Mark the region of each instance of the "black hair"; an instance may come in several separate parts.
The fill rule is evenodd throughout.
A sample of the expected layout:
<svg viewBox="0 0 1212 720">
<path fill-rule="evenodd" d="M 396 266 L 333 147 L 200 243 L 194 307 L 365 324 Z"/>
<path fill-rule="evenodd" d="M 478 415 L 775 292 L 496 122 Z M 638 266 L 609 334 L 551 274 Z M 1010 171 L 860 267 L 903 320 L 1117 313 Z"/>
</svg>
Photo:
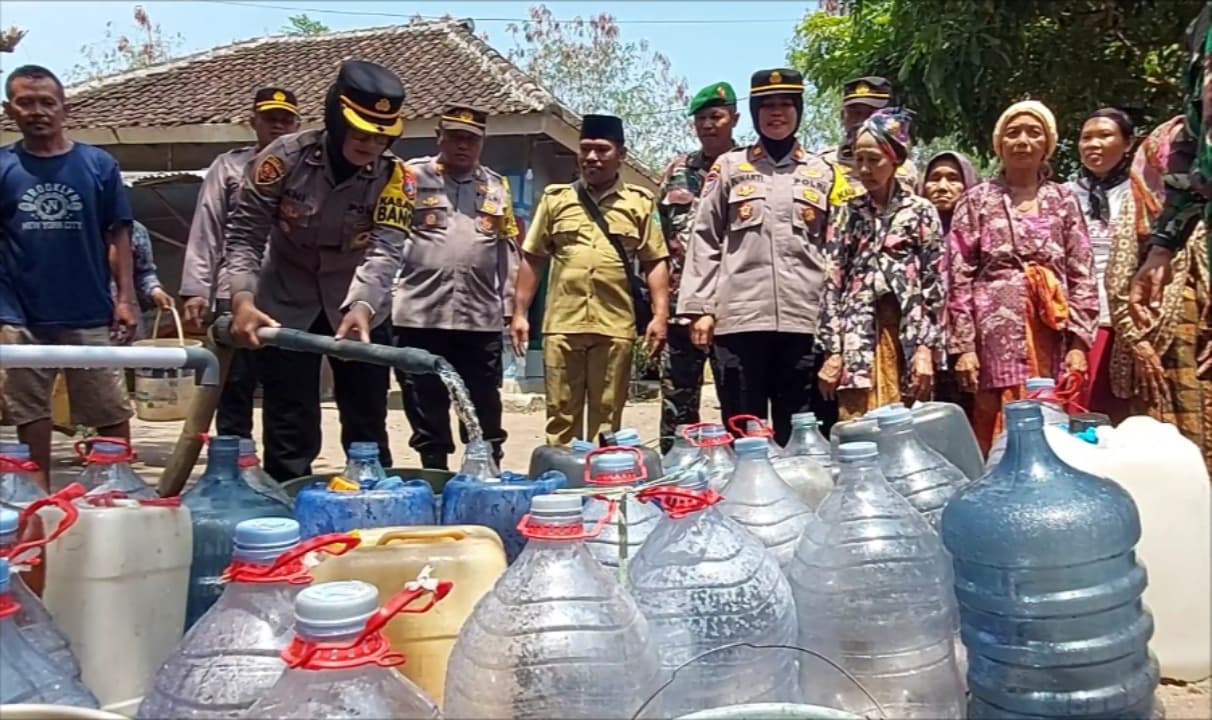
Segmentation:
<svg viewBox="0 0 1212 720">
<path fill-rule="evenodd" d="M 1087 122 L 1094 119 L 1105 118 L 1114 122 L 1119 129 L 1124 139 L 1130 142 L 1134 139 L 1135 133 L 1135 125 L 1130 116 L 1125 112 L 1117 108 L 1111 107 L 1106 107 L 1092 113 L 1083 121 L 1083 125 Z"/>
<path fill-rule="evenodd" d="M 6 99 L 11 98 L 12 93 L 11 89 L 13 81 L 18 78 L 39 79 L 50 79 L 56 84 L 61 98 L 65 95 L 63 84 L 53 72 L 42 66 L 29 64 L 18 67 L 9 73 L 5 81 L 5 95 Z"/>
</svg>

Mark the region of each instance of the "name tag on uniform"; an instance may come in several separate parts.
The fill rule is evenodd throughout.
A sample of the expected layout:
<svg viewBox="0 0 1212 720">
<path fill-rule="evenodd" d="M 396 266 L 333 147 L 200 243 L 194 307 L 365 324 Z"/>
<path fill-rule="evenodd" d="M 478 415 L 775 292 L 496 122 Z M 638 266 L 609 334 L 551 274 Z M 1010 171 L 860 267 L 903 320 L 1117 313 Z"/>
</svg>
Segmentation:
<svg viewBox="0 0 1212 720">
<path fill-rule="evenodd" d="M 374 212 L 374 221 L 376 225 L 386 226 L 402 231 L 406 230 L 411 220 L 415 194 L 415 182 L 410 171 L 397 162 L 394 166 L 391 177 L 376 201 Z"/>
</svg>

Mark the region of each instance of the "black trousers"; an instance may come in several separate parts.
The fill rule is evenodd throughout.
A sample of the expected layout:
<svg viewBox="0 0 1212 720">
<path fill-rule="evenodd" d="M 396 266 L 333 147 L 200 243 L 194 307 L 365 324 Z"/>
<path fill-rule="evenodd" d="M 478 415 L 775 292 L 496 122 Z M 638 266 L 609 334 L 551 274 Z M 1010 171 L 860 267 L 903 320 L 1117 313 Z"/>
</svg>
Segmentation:
<svg viewBox="0 0 1212 720">
<path fill-rule="evenodd" d="M 258 369 L 263 389 L 262 405 L 264 468 L 269 475 L 281 482 L 311 473 L 311 464 L 321 450 L 320 374 L 322 355 L 290 351 L 267 347 L 257 351 Z M 372 441 L 379 444 L 381 464 L 387 469 L 392 463 L 386 424 L 390 369 L 384 366 L 330 359 L 334 383 L 334 393 L 341 425 L 341 441 L 346 452 L 353 441 Z M 384 323 L 371 331 L 371 342 L 391 345 L 391 324 Z M 308 331 L 316 334 L 331 335 L 335 332 L 322 312 Z"/>
<path fill-rule="evenodd" d="M 254 401 L 258 380 L 256 351 L 244 349 L 237 349 L 233 353 L 227 379 L 221 393 L 216 416 L 216 430 L 219 435 L 237 436 L 252 439 Z"/>
<path fill-rule="evenodd" d="M 492 444 L 494 456 L 499 463 L 503 454 L 502 446 L 507 436 L 502 426 L 502 405 L 501 396 L 503 335 L 497 332 L 402 328 L 396 327 L 396 346 L 422 349 L 444 358 L 454 367 L 466 385 L 486 440 Z M 426 468 L 445 469 L 449 466 L 447 458 L 455 449 L 450 422 L 450 398 L 446 386 L 433 374 L 411 375 L 397 372 L 397 379 L 401 386 L 404 411 L 413 431 L 409 443 L 421 456 Z M 466 428 L 459 422 L 460 439 L 464 444 L 468 441 Z"/>
<path fill-rule="evenodd" d="M 812 411 L 816 413 L 824 430 L 826 423 L 830 428 L 837 418 L 836 402 L 825 403 L 819 392 L 816 376 L 822 361 L 815 349 L 814 336 L 809 334 L 769 332 L 747 332 L 716 336 L 714 342 L 716 383 L 720 398 L 721 412 L 725 420 L 735 416 L 747 414 L 771 420 L 775 433 L 775 440 L 782 446 L 790 437 L 790 418 L 793 413 Z"/>
<path fill-rule="evenodd" d="M 669 324 L 666 345 L 662 351 L 660 373 L 662 401 L 660 422 L 661 446 L 662 452 L 668 452 L 678 425 L 699 423 L 704 367 L 710 361 L 714 375 L 717 371 L 714 354 L 700 350 L 691 342 L 689 325 Z"/>
</svg>

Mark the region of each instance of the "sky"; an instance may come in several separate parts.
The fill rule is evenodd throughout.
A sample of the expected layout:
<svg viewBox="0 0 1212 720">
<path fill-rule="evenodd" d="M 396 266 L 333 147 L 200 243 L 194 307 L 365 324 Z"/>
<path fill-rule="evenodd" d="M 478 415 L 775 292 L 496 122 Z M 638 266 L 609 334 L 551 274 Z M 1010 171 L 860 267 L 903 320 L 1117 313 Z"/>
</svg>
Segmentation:
<svg viewBox="0 0 1212 720">
<path fill-rule="evenodd" d="M 753 70 L 786 65 L 786 50 L 797 22 L 816 0 L 726 2 L 694 0 L 675 2 L 644 1 L 582 2 L 547 0 L 546 4 L 560 20 L 606 12 L 616 16 L 624 40 L 645 39 L 670 58 L 675 72 L 685 77 L 691 92 L 714 82 L 728 81 L 743 95 Z M 436 18 L 446 13 L 475 20 L 477 30 L 487 33 L 490 43 L 503 53 L 513 46 L 507 23 L 525 19 L 531 2 L 384 2 L 280 0 L 226 0 L 194 1 L 144 0 L 141 4 L 166 35 L 180 33 L 185 39 L 178 53 L 186 54 L 266 34 L 278 34 L 289 16 L 305 13 L 336 31 L 403 23 L 415 14 Z M 0 4 L 0 27 L 19 26 L 29 31 L 12 56 L 3 57 L 5 66 L 35 62 L 63 74 L 84 60 L 80 47 L 103 39 L 106 22 L 113 21 L 116 35 L 132 30 L 134 2 L 92 1 L 88 2 L 3 0 Z M 742 108 L 742 132 L 750 124 Z"/>
</svg>

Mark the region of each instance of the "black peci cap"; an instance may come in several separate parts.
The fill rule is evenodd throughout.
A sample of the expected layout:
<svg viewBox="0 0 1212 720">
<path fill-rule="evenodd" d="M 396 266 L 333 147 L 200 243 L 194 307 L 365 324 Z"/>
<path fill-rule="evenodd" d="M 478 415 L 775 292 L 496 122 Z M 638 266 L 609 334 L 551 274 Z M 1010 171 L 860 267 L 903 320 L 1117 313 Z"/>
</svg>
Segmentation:
<svg viewBox="0 0 1212 720">
<path fill-rule="evenodd" d="M 623 124 L 621 119 L 617 116 L 592 114 L 583 116 L 580 139 L 603 139 L 612 141 L 620 145 L 625 145 Z"/>
<path fill-rule="evenodd" d="M 397 137 L 403 133 L 402 107 L 405 97 L 405 90 L 400 80 L 392 71 L 381 65 L 371 62 L 354 60 L 345 62 L 341 65 L 336 84 L 343 117 L 351 127 L 367 133 Z"/>
</svg>

